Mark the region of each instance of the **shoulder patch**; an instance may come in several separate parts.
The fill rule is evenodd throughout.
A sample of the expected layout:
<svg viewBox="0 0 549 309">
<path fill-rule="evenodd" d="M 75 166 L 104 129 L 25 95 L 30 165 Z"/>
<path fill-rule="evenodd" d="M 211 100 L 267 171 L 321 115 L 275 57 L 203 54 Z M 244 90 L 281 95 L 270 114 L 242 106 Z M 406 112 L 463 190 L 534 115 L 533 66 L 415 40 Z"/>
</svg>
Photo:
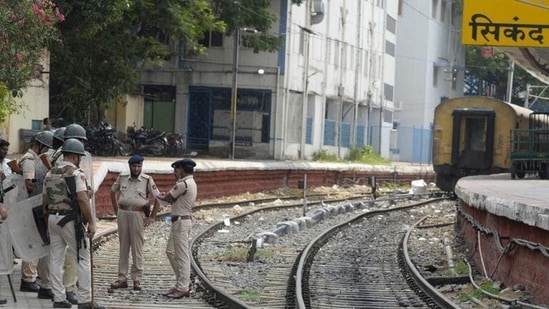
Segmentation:
<svg viewBox="0 0 549 309">
<path fill-rule="evenodd" d="M 178 185 L 176 184 L 173 188 L 174 191 L 178 189 Z"/>
</svg>

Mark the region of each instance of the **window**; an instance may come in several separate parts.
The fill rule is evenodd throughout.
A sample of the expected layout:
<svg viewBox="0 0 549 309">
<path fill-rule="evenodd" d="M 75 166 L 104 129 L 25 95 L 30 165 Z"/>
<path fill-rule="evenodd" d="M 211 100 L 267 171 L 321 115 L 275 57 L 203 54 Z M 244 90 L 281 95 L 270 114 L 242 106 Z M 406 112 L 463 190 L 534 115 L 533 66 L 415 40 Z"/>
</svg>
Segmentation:
<svg viewBox="0 0 549 309">
<path fill-rule="evenodd" d="M 386 54 L 387 54 L 394 57 L 395 55 L 395 44 L 389 41 L 386 41 L 385 44 L 385 50 Z"/>
<path fill-rule="evenodd" d="M 301 27 L 299 42 L 298 51 L 300 55 L 302 55 L 304 54 L 305 46 L 305 39 L 307 34 L 305 32 Z"/>
<path fill-rule="evenodd" d="M 42 128 L 42 122 L 44 121 L 40 120 L 32 120 L 31 126 L 32 130 L 41 130 Z"/>
<path fill-rule="evenodd" d="M 437 19 L 438 3 L 439 0 L 432 0 L 431 15 L 432 19 Z"/>
<path fill-rule="evenodd" d="M 334 41 L 334 63 L 336 66 L 337 69 L 339 62 L 339 41 Z"/>
<path fill-rule="evenodd" d="M 389 84 L 384 83 L 384 92 L 385 98 L 389 101 L 393 101 L 394 90 L 394 86 Z"/>
<path fill-rule="evenodd" d="M 442 23 L 445 23 L 447 18 L 447 2 L 443 0 L 441 3 L 441 12 L 440 19 Z"/>
<path fill-rule="evenodd" d="M 391 33 L 396 34 L 396 20 L 389 15 L 387 13 L 386 18 L 386 29 L 391 32 Z"/>
<path fill-rule="evenodd" d="M 433 87 L 435 87 L 436 88 L 438 84 L 438 74 L 439 68 L 437 66 L 433 66 Z"/>
<path fill-rule="evenodd" d="M 206 31 L 203 38 L 197 42 L 206 47 L 222 47 L 223 43 L 223 33 L 218 32 L 214 31 Z"/>
<path fill-rule="evenodd" d="M 343 42 L 340 44 L 342 44 L 341 61 L 341 65 L 342 69 L 346 68 L 348 67 L 347 58 L 347 44 Z"/>
</svg>

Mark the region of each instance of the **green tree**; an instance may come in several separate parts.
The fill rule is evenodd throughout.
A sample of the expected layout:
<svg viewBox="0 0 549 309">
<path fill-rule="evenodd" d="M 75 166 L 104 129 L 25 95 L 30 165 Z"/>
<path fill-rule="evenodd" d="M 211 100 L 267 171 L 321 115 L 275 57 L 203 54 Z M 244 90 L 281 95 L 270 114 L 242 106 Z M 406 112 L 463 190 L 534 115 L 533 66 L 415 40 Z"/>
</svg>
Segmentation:
<svg viewBox="0 0 549 309">
<path fill-rule="evenodd" d="M 134 89 L 139 73 L 139 63 L 152 62 L 160 65 L 162 61 L 170 56 L 170 51 L 191 50 L 202 54 L 207 50 L 198 43 L 207 31 L 216 31 L 231 35 L 236 30 L 244 27 L 253 28 L 260 32 L 256 35 L 243 37 L 243 44 L 257 51 L 276 51 L 284 44 L 279 34 L 269 34 L 270 25 L 279 18 L 270 10 L 271 0 L 105 0 L 59 0 L 58 4 L 66 14 L 66 20 L 61 27 L 64 45 L 53 47 L 51 62 L 51 94 L 50 107 L 52 115 L 64 116 L 73 121 L 85 121 L 90 113 L 92 121 L 101 119 L 104 109 L 121 99 L 123 95 Z M 302 0 L 291 0 L 295 4 L 300 4 Z"/>
<path fill-rule="evenodd" d="M 0 122 L 4 121 L 9 114 L 17 111 L 21 108 L 15 104 L 13 97 L 20 95 L 23 87 L 43 70 L 41 63 L 42 58 L 46 55 L 46 49 L 59 41 L 57 23 L 64 20 L 63 15 L 54 2 L 43 0 L 0 0 Z"/>
<path fill-rule="evenodd" d="M 466 79 L 474 84 L 473 86 L 480 88 L 480 83 L 485 82 L 495 86 L 496 92 L 495 97 L 504 100 L 507 92 L 507 83 L 509 66 L 509 59 L 504 53 L 500 52 L 495 53 L 493 57 L 483 57 L 481 51 L 481 47 L 477 46 L 466 46 Z M 522 106 L 525 100 L 520 96 L 526 89 L 527 84 L 534 85 L 542 85 L 543 83 L 534 77 L 519 66 L 515 64 L 514 68 L 513 85 L 511 102 Z"/>
<path fill-rule="evenodd" d="M 51 107 L 53 115 L 63 115 L 74 121 L 84 121 L 89 115 L 92 120 L 101 119 L 104 109 L 121 99 L 123 95 L 134 89 L 138 75 L 137 64 L 144 60 L 158 63 L 169 55 L 168 39 L 174 42 L 187 41 L 192 42 L 201 37 L 206 30 L 214 30 L 223 31 L 224 24 L 216 20 L 207 0 L 162 0 L 158 1 L 146 0 L 59 0 L 58 4 L 65 13 L 66 22 L 60 27 L 64 44 L 53 48 L 51 52 Z"/>
</svg>

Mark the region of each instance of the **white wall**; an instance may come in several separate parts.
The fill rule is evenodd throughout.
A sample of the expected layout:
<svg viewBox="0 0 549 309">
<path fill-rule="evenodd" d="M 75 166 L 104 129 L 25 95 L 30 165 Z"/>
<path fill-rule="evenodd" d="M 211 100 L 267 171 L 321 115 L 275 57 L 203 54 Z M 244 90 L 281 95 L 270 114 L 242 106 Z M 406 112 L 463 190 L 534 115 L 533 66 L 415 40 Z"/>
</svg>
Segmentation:
<svg viewBox="0 0 549 309">
<path fill-rule="evenodd" d="M 452 2 L 441 0 L 402 0 L 401 13 L 398 17 L 396 68 L 397 72 L 395 82 L 395 103 L 401 109 L 395 116 L 400 124 L 399 129 L 403 138 L 398 138 L 401 160 L 410 162 L 414 150 L 413 139 L 409 138 L 413 127 L 429 130 L 432 122 L 434 109 L 439 103 L 442 97 L 454 97 L 463 95 L 463 85 L 464 49 L 460 42 L 460 16 L 452 16 Z M 453 68 L 458 68 L 457 80 L 453 81 L 451 72 Z"/>
</svg>

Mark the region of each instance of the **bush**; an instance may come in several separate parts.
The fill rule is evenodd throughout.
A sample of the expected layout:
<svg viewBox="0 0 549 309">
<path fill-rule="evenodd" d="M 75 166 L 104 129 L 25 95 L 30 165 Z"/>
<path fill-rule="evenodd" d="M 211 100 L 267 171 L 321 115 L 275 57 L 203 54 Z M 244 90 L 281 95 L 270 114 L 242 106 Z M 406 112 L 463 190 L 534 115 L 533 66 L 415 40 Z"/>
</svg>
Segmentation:
<svg viewBox="0 0 549 309">
<path fill-rule="evenodd" d="M 389 164 L 392 162 L 380 156 L 374 152 L 374 148 L 369 145 L 361 148 L 352 148 L 349 153 L 345 158 L 345 160 L 355 162 L 365 163 L 372 164 Z"/>
</svg>

